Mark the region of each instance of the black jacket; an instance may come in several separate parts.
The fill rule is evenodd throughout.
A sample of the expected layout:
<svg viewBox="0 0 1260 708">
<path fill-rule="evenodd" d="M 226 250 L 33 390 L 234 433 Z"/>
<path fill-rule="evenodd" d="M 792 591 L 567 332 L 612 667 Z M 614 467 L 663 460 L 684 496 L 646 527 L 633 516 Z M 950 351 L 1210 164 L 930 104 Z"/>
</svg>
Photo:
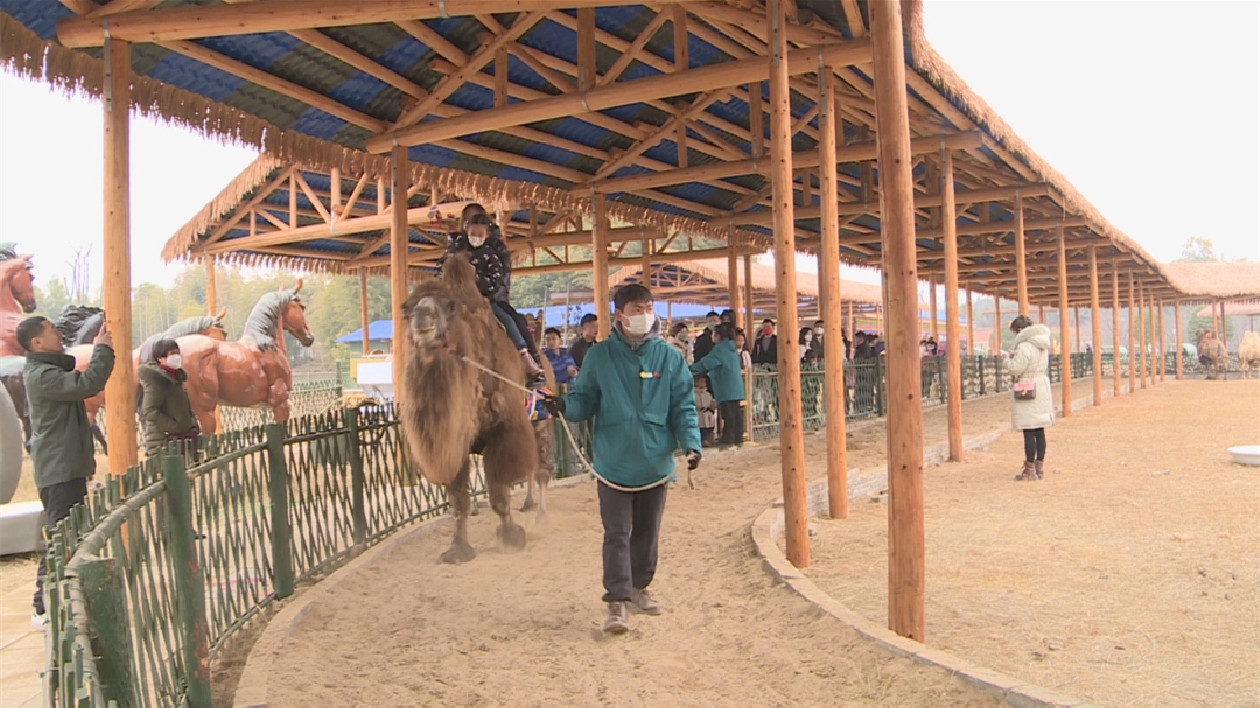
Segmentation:
<svg viewBox="0 0 1260 708">
<path fill-rule="evenodd" d="M 760 364 L 777 365 L 778 361 L 777 352 L 777 335 L 762 336 L 755 342 L 751 354 L 751 359 L 753 364 Z"/>
<path fill-rule="evenodd" d="M 450 235 L 446 252 L 438 261 L 437 267 L 440 272 L 447 258 L 456 253 L 468 253 L 476 274 L 478 288 L 482 295 L 496 302 L 510 302 L 511 256 L 497 229 L 492 227 L 489 238 L 479 247 L 473 248 L 469 242 L 467 235 L 461 232 L 455 232 Z"/>
<path fill-rule="evenodd" d="M 569 353 L 572 357 L 576 367 L 581 368 L 584 359 L 587 352 L 596 342 L 589 342 L 580 336 L 569 348 Z"/>
<path fill-rule="evenodd" d="M 712 337 L 712 329 L 706 328 L 702 334 L 697 336 L 693 344 L 693 361 L 698 361 L 702 359 L 712 351 L 714 344 Z"/>
<path fill-rule="evenodd" d="M 154 363 L 147 363 L 138 368 L 138 378 L 143 391 L 142 412 L 145 422 L 145 434 L 146 454 L 151 456 L 160 453 L 172 440 L 181 436 L 196 434 L 197 424 L 184 384 L 188 376 L 182 369 L 173 374 Z"/>
<path fill-rule="evenodd" d="M 66 354 L 27 352 L 23 376 L 26 388 L 32 431 L 30 446 L 35 486 L 39 489 L 93 475 L 95 470 L 93 439 L 84 401 L 101 392 L 113 370 L 114 354 L 112 348 L 97 343 L 93 348 L 91 360 L 84 372 L 75 371 L 75 358 Z"/>
</svg>

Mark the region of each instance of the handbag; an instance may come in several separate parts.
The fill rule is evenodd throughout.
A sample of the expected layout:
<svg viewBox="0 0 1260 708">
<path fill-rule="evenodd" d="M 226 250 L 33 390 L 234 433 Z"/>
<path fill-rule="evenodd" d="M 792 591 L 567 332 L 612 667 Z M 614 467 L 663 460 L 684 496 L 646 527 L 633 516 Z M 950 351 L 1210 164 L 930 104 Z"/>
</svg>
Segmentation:
<svg viewBox="0 0 1260 708">
<path fill-rule="evenodd" d="M 1036 381 L 1017 381 L 1012 388 L 1014 399 L 1019 400 L 1028 400 L 1036 398 Z"/>
</svg>

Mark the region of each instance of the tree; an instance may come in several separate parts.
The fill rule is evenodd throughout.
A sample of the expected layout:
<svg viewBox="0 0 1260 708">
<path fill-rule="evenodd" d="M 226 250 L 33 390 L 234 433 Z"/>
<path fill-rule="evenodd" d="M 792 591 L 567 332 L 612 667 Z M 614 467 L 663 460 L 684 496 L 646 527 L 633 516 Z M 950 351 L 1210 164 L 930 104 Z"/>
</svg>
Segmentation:
<svg viewBox="0 0 1260 708">
<path fill-rule="evenodd" d="M 1221 260 L 1214 251 L 1213 245 L 1210 239 L 1198 236 L 1192 236 L 1187 238 L 1182 251 L 1181 257 L 1175 260 L 1178 262 L 1193 262 L 1216 261 Z"/>
<path fill-rule="evenodd" d="M 36 314 L 41 315 L 55 321 L 64 307 L 70 303 L 70 299 L 63 281 L 58 279 L 50 279 L 46 286 L 41 288 L 37 286 L 37 307 Z"/>
</svg>

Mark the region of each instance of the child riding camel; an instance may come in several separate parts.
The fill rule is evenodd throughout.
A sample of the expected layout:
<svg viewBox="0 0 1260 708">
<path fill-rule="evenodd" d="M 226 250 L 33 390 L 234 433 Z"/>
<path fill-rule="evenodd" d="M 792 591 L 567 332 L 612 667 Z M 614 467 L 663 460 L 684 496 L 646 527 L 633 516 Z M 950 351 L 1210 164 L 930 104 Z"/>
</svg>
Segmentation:
<svg viewBox="0 0 1260 708">
<path fill-rule="evenodd" d="M 483 208 L 474 203 L 465 208 L 462 230 L 450 235 L 446 252 L 438 262 L 439 272 L 449 256 L 456 253 L 467 253 L 475 270 L 478 289 L 489 301 L 493 312 L 518 350 L 525 364 L 526 372 L 532 381 L 538 382 L 543 372 L 538 362 L 538 355 L 527 339 L 518 323 L 519 316 L 509 303 L 511 267 L 511 256 L 497 229 L 493 227 Z"/>
</svg>

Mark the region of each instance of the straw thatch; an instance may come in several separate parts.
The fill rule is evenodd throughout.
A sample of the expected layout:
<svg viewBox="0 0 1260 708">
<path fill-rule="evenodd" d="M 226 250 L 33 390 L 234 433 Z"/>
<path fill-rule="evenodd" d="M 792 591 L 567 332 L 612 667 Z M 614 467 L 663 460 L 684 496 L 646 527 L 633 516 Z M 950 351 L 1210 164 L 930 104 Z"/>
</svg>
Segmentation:
<svg viewBox="0 0 1260 708">
<path fill-rule="evenodd" d="M 1189 299 L 1212 300 L 1243 300 L 1260 298 L 1260 263 L 1249 261 L 1204 261 L 1200 262 L 1181 262 L 1167 263 L 1162 266 L 1177 290 Z"/>
</svg>

